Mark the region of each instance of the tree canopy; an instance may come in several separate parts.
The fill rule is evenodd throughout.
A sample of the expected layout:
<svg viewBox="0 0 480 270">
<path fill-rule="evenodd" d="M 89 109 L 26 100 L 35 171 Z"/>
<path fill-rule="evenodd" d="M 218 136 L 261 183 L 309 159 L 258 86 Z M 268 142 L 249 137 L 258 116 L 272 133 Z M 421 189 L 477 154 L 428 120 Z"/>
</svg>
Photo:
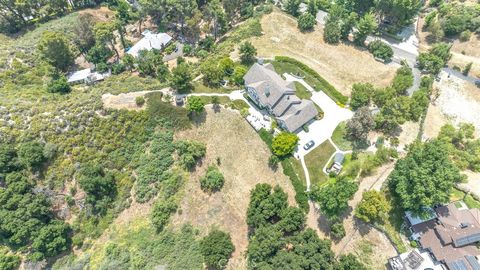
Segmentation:
<svg viewBox="0 0 480 270">
<path fill-rule="evenodd" d="M 445 203 L 449 201 L 449 196 L 454 184 L 462 179 L 458 169 L 449 158 L 449 154 L 448 149 L 445 143 L 436 139 L 425 143 L 417 142 L 410 146 L 407 156 L 396 163 L 395 168 L 389 177 L 389 186 L 391 191 L 398 199 L 403 209 L 419 213 L 423 212 L 423 207 L 432 207 L 437 204 L 441 203 Z"/>
<path fill-rule="evenodd" d="M 383 194 L 375 190 L 365 191 L 362 195 L 362 199 L 355 210 L 355 216 L 361 219 L 366 222 L 374 222 L 381 221 L 386 218 L 389 210 L 390 210 L 390 206 L 388 202 Z"/>
<path fill-rule="evenodd" d="M 208 235 L 203 238 L 200 243 L 200 248 L 205 262 L 208 267 L 212 267 L 214 269 L 221 269 L 225 268 L 231 255 L 235 249 L 231 239 L 230 235 L 220 230 L 215 229 L 210 231 Z"/>
<path fill-rule="evenodd" d="M 273 138 L 272 145 L 272 150 L 274 154 L 280 157 L 283 157 L 288 155 L 292 153 L 297 145 L 299 139 L 297 135 L 292 133 L 285 132 L 281 132 L 280 134 Z"/>
<path fill-rule="evenodd" d="M 63 33 L 49 31 L 45 31 L 42 35 L 37 47 L 42 58 L 53 66 L 60 70 L 65 71 L 73 64 L 74 60 L 74 56 L 70 48 L 69 42 Z"/>
<path fill-rule="evenodd" d="M 330 183 L 321 187 L 315 186 L 314 187 L 311 192 L 311 198 L 319 204 L 321 210 L 329 219 L 333 220 L 340 216 L 342 212 L 348 208 L 348 202 L 353 196 L 358 189 L 358 184 L 349 179 L 344 177 L 341 177 L 334 182 L 335 183 Z"/>
</svg>

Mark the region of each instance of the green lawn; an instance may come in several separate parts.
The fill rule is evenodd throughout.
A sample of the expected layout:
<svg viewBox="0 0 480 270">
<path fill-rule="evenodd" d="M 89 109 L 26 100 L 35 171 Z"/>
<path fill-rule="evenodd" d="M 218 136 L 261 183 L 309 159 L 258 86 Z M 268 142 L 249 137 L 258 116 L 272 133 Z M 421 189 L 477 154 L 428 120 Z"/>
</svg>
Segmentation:
<svg viewBox="0 0 480 270">
<path fill-rule="evenodd" d="M 321 84 L 321 82 L 319 81 L 314 77 L 305 72 L 299 67 L 298 66 L 291 63 L 285 62 L 271 61 L 273 62 L 271 62 L 274 67 L 276 72 L 281 75 L 285 73 L 290 73 L 304 78 L 305 82 L 307 82 L 310 86 L 314 87 Z"/>
<path fill-rule="evenodd" d="M 346 122 L 342 122 L 337 126 L 332 135 L 332 139 L 335 144 L 343 151 L 352 150 L 352 142 L 347 139 L 346 136 Z"/>
<path fill-rule="evenodd" d="M 473 196 L 469 194 L 465 196 L 464 200 L 463 200 L 468 207 L 472 209 L 473 208 L 480 208 L 480 202 L 476 200 L 472 197 Z"/>
<path fill-rule="evenodd" d="M 463 200 L 464 196 L 465 198 L 465 193 L 462 191 L 455 188 L 454 188 L 451 194 L 450 195 L 450 202 L 454 202 L 456 201 Z"/>
<path fill-rule="evenodd" d="M 323 168 L 328 161 L 328 160 L 332 155 L 335 151 L 335 149 L 331 143 L 327 140 L 319 146 L 317 147 L 305 156 L 305 160 L 307 168 L 309 172 L 311 183 L 312 184 L 320 185 L 328 181 L 329 177 L 322 172 Z"/>
<path fill-rule="evenodd" d="M 298 82 L 294 82 L 296 89 L 296 96 L 301 99 L 310 99 L 312 95 L 312 93 L 311 92 L 307 90 L 305 86 Z"/>
<path fill-rule="evenodd" d="M 231 91 L 222 87 L 218 88 L 212 88 L 205 85 L 201 82 L 199 81 L 195 81 L 197 82 L 193 82 L 193 84 L 194 88 L 192 92 L 195 93 L 230 93 Z"/>
</svg>

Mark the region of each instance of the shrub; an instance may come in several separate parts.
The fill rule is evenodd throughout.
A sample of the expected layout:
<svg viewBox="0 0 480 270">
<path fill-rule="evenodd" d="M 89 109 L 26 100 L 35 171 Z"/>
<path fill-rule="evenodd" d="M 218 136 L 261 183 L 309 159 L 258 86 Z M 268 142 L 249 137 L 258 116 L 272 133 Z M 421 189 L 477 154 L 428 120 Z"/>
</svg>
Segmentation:
<svg viewBox="0 0 480 270">
<path fill-rule="evenodd" d="M 472 33 L 470 30 L 466 30 L 462 32 L 459 37 L 460 41 L 464 42 L 469 41 Z"/>
<path fill-rule="evenodd" d="M 224 183 L 224 177 L 223 175 L 215 165 L 210 165 L 207 170 L 206 174 L 202 177 L 200 179 L 200 183 L 202 190 L 206 191 L 207 192 L 214 192 L 219 190 L 223 187 Z"/>
<path fill-rule="evenodd" d="M 179 162 L 184 168 L 189 170 L 193 169 L 199 160 L 204 157 L 206 152 L 206 148 L 204 144 L 200 142 L 188 140 L 180 141 L 175 143 L 175 148 L 179 157 Z"/>
<path fill-rule="evenodd" d="M 284 157 L 291 154 L 294 150 L 297 145 L 299 139 L 297 135 L 293 133 L 283 132 L 273 138 L 272 143 L 272 150 L 274 154 L 280 157 Z"/>
<path fill-rule="evenodd" d="M 45 160 L 45 158 L 43 154 L 44 146 L 42 143 L 35 141 L 30 141 L 32 142 L 21 143 L 18 149 L 18 157 L 21 164 L 29 168 L 35 168 L 42 164 Z"/>
<path fill-rule="evenodd" d="M 379 40 L 374 40 L 376 41 L 371 42 L 368 47 L 370 52 L 375 56 L 373 57 L 379 58 L 385 61 L 390 61 L 393 56 L 393 50 L 390 46 L 383 42 Z"/>
<path fill-rule="evenodd" d="M 338 239 L 342 239 L 346 234 L 346 232 L 343 223 L 340 221 L 338 221 L 333 224 L 332 223 L 331 229 L 331 233 L 334 238 Z"/>
<path fill-rule="evenodd" d="M 295 190 L 296 196 L 295 194 L 295 199 L 300 208 L 302 208 L 306 213 L 309 210 L 308 197 L 305 191 L 306 189 L 303 182 L 298 176 L 295 172 L 292 165 L 290 160 L 289 159 L 285 159 L 281 161 L 281 162 L 283 169 L 283 174 L 287 175 L 290 179 Z"/>
<path fill-rule="evenodd" d="M 471 61 L 470 63 L 468 63 L 462 71 L 462 73 L 466 76 L 468 75 L 472 67 L 472 63 L 473 64 Z"/>
<path fill-rule="evenodd" d="M 268 161 L 268 165 L 273 169 L 277 169 L 278 165 L 278 164 L 280 161 L 280 159 L 275 155 L 271 155 Z"/>
<path fill-rule="evenodd" d="M 47 87 L 47 91 L 51 93 L 67 93 L 71 91 L 71 88 L 67 81 L 66 77 L 62 75 L 59 78 L 53 79 L 48 83 Z"/>
<path fill-rule="evenodd" d="M 298 19 L 298 27 L 300 30 L 300 31 L 304 32 L 313 30 L 313 29 L 316 24 L 316 19 L 312 14 L 308 13 L 303 13 Z"/>
<path fill-rule="evenodd" d="M 7 250 L 2 248 L 0 248 L 0 269 L 5 270 L 13 270 L 17 269 L 20 264 L 20 260 L 21 261 L 19 256 L 11 254 L 8 254 Z"/>
<path fill-rule="evenodd" d="M 339 92 L 327 81 L 322 77 L 315 71 L 306 65 L 292 58 L 284 56 L 276 56 L 275 61 L 293 64 L 300 68 L 306 73 L 312 76 L 320 82 L 320 85 L 317 86 L 323 91 L 331 98 L 337 102 L 344 105 L 348 103 L 348 98 Z"/>
<path fill-rule="evenodd" d="M 157 231 L 157 232 L 161 232 L 168 223 L 170 216 L 174 213 L 175 213 L 178 207 L 176 203 L 171 199 L 167 200 L 165 200 L 157 201 L 154 206 L 152 210 L 150 218 L 153 224 Z"/>
<path fill-rule="evenodd" d="M 145 103 L 145 100 L 143 96 L 139 96 L 135 98 L 135 102 L 138 107 L 142 107 Z"/>
<path fill-rule="evenodd" d="M 217 269 L 221 269 L 225 268 L 231 255 L 235 249 L 231 239 L 230 235 L 220 230 L 214 229 L 206 236 L 201 240 L 200 245 L 200 249 L 202 254 L 204 258 L 205 264 L 210 268 Z"/>
</svg>

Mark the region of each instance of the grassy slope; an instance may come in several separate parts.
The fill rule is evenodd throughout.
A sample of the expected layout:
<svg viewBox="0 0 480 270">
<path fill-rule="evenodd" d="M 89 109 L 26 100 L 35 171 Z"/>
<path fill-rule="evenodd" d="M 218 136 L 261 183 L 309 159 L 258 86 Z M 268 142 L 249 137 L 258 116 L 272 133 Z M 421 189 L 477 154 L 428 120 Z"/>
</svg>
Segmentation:
<svg viewBox="0 0 480 270">
<path fill-rule="evenodd" d="M 312 184 L 320 185 L 326 182 L 330 178 L 324 174 L 322 170 L 328 160 L 335 151 L 335 149 L 331 143 L 327 140 L 319 146 L 317 147 L 305 156 L 305 161 L 309 172 L 311 183 Z"/>
<path fill-rule="evenodd" d="M 335 144 L 343 151 L 352 150 L 352 144 L 346 137 L 345 139 L 346 129 L 346 123 L 342 121 L 335 129 L 332 135 L 332 139 Z"/>
</svg>

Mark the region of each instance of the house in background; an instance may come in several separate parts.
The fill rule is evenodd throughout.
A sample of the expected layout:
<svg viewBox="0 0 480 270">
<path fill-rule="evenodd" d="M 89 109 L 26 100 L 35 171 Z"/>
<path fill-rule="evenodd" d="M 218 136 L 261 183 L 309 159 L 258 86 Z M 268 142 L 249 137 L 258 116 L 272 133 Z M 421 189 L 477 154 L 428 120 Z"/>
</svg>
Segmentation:
<svg viewBox="0 0 480 270">
<path fill-rule="evenodd" d="M 172 41 L 172 37 L 165 33 L 161 33 L 155 34 L 148 30 L 144 30 L 146 31 L 142 32 L 143 38 L 139 41 L 126 52 L 134 57 L 138 57 L 140 51 L 145 50 L 149 51 L 153 49 L 162 50 Z"/>
<path fill-rule="evenodd" d="M 273 65 L 269 63 L 265 64 L 255 63 L 246 74 L 244 78 L 247 93 L 254 103 L 262 109 L 266 109 L 277 121 L 280 127 L 290 132 L 295 132 L 317 116 L 318 112 L 312 101 L 299 99 L 295 94 L 296 89 L 294 83 L 285 81 L 282 77 L 275 72 Z"/>
<path fill-rule="evenodd" d="M 426 213 L 425 217 L 419 218 L 407 213 L 407 217 L 412 233 L 412 238 L 420 244 L 420 250 L 421 254 L 428 254 L 432 261 L 433 265 L 441 264 L 444 269 L 455 270 L 480 270 L 480 264 L 478 258 L 480 255 L 480 249 L 476 247 L 480 240 L 480 209 L 468 209 L 462 202 L 456 202 L 448 205 L 437 207 Z M 400 262 L 404 261 L 401 256 L 394 260 L 389 260 L 391 269 L 414 269 L 409 267 L 401 268 L 395 268 Z"/>
<path fill-rule="evenodd" d="M 90 84 L 95 83 L 95 82 L 104 80 L 106 77 L 111 76 L 109 72 L 105 73 L 101 73 L 92 71 L 92 69 L 88 68 L 86 69 L 80 70 L 75 72 L 71 74 L 67 77 L 67 82 L 70 84 L 83 84 L 81 83 Z"/>
</svg>

